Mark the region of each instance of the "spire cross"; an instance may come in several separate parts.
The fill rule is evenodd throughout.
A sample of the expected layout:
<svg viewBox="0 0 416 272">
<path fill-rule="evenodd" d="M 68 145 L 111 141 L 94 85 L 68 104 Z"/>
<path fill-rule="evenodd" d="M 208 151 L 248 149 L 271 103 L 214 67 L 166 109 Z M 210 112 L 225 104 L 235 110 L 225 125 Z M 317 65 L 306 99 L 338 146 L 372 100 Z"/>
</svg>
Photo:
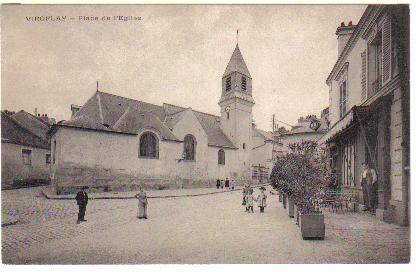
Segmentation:
<svg viewBox="0 0 416 272">
<path fill-rule="evenodd" d="M 237 28 L 236 41 L 238 45 L 238 32 L 239 30 Z"/>
<path fill-rule="evenodd" d="M 99 88 L 98 87 L 98 79 L 97 82 L 97 86 L 96 90 L 98 93 Z"/>
</svg>

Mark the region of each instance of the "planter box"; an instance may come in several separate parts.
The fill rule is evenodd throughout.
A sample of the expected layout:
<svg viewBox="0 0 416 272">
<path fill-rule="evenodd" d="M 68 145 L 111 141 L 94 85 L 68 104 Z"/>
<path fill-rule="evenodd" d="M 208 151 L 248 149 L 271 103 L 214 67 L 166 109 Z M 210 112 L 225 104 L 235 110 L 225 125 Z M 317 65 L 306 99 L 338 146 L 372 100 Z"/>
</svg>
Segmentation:
<svg viewBox="0 0 416 272">
<path fill-rule="evenodd" d="M 290 197 L 289 196 L 288 207 L 288 214 L 290 218 L 293 218 L 294 216 L 294 200 Z"/>
<path fill-rule="evenodd" d="M 283 202 L 283 208 L 286 209 L 287 199 L 287 197 L 284 193 L 282 197 L 283 199 L 282 204 Z"/>
<path fill-rule="evenodd" d="M 325 236 L 325 229 L 324 216 L 325 215 L 316 213 L 317 214 L 300 214 L 299 218 L 299 223 L 301 230 L 301 232 L 303 239 L 319 239 L 323 240 Z"/>
</svg>

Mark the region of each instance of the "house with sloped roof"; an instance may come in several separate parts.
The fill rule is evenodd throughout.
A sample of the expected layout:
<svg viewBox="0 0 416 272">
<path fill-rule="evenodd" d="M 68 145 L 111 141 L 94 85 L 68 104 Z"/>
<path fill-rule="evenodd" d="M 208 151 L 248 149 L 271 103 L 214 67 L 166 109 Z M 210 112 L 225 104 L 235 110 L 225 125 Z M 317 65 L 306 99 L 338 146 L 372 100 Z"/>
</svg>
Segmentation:
<svg viewBox="0 0 416 272">
<path fill-rule="evenodd" d="M 22 110 L 16 113 L 1 111 L 1 149 L 2 165 L 1 177 L 3 189 L 34 182 L 47 182 L 50 178 L 50 164 L 51 160 L 50 147 L 47 134 L 49 129 L 49 124 L 40 118 Z"/>
<path fill-rule="evenodd" d="M 326 80 L 328 86 L 330 127 L 327 133 L 317 141 L 327 146 L 331 169 L 337 178 L 337 183 L 343 194 L 350 196 L 352 206 L 361 211 L 371 212 L 381 220 L 402 225 L 410 225 L 410 65 L 410 17 L 408 5 L 369 5 L 356 25 L 342 22 L 336 31 L 338 42 L 338 57 Z M 370 183 L 367 179 L 367 167 L 371 168 L 377 175 Z"/>
<path fill-rule="evenodd" d="M 138 184 L 144 184 L 149 187 L 164 188 L 203 187 L 212 186 L 217 179 L 226 179 L 235 180 L 237 184 L 249 181 L 252 177 L 252 162 L 264 164 L 272 159 L 272 140 L 267 133 L 257 129 L 252 124 L 252 109 L 254 102 L 252 95 L 252 79 L 237 43 L 237 45 L 222 77 L 222 90 L 219 102 L 220 114 L 216 115 L 201 112 L 191 108 L 168 104 L 156 105 L 115 95 L 97 90 L 84 105 L 71 108 L 73 114 L 70 120 L 54 125 L 50 131 L 52 150 L 52 175 L 57 186 L 66 187 L 86 184 L 93 187 L 104 187 L 112 190 L 136 188 Z M 266 145 L 271 152 L 252 152 L 261 145 Z"/>
<path fill-rule="evenodd" d="M 276 133 L 270 131 L 266 131 L 258 128 L 253 124 L 252 137 L 252 156 L 251 154 L 252 162 L 252 179 L 260 182 L 267 181 L 270 176 L 274 163 L 275 158 L 282 152 L 283 144 L 279 140 Z"/>
<path fill-rule="evenodd" d="M 293 125 L 289 131 L 284 132 L 279 135 L 280 141 L 283 145 L 283 149 L 280 150 L 284 153 L 290 153 L 290 145 L 303 142 L 309 141 L 316 142 L 327 132 L 328 128 L 328 124 L 327 120 L 328 116 L 327 109 L 322 110 L 320 118 L 316 117 L 315 115 L 311 115 L 304 117 L 300 117 L 295 125 Z"/>
</svg>

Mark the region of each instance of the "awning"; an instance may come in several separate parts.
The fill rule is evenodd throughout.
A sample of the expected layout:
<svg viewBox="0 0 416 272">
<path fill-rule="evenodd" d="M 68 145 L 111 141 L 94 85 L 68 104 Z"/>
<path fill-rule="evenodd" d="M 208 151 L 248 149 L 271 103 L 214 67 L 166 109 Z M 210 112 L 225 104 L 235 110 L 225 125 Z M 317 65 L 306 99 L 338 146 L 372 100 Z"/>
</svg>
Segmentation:
<svg viewBox="0 0 416 272">
<path fill-rule="evenodd" d="M 321 137 L 317 142 L 319 146 L 334 139 L 336 137 L 343 133 L 346 129 L 355 123 L 357 123 L 359 119 L 365 118 L 366 117 L 362 115 L 368 112 L 368 107 L 364 106 L 355 106 L 349 110 L 343 118 L 338 121 L 330 128 L 328 132 Z"/>
</svg>

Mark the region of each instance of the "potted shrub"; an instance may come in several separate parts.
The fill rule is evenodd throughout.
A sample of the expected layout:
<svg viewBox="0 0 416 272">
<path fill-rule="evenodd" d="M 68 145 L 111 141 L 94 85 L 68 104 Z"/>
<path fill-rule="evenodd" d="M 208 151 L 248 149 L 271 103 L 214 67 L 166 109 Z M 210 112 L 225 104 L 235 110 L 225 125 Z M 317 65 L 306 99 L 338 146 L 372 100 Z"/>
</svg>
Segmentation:
<svg viewBox="0 0 416 272">
<path fill-rule="evenodd" d="M 297 205 L 297 216 L 301 230 L 303 239 L 312 238 L 324 239 L 325 233 L 324 217 L 317 204 L 319 196 L 326 188 L 331 177 L 327 168 L 326 159 L 323 155 L 316 156 L 316 143 L 307 140 L 306 142 L 296 143 L 289 146 L 292 152 L 281 157 L 277 158 L 271 174 L 271 179 L 273 187 L 280 189 L 288 193 L 293 203 Z M 289 215 L 294 216 L 293 206 L 289 202 Z"/>
<path fill-rule="evenodd" d="M 286 194 L 283 193 L 282 195 L 283 201 L 282 202 L 284 210 L 285 209 L 286 209 L 287 202 L 287 198 Z"/>
<path fill-rule="evenodd" d="M 294 208 L 295 202 L 293 197 L 289 197 L 288 200 L 288 214 L 290 218 L 293 218 L 294 216 Z"/>
<path fill-rule="evenodd" d="M 294 205 L 294 217 L 296 221 L 296 225 L 299 225 L 299 220 L 298 211 L 298 207 L 296 203 Z"/>
</svg>

